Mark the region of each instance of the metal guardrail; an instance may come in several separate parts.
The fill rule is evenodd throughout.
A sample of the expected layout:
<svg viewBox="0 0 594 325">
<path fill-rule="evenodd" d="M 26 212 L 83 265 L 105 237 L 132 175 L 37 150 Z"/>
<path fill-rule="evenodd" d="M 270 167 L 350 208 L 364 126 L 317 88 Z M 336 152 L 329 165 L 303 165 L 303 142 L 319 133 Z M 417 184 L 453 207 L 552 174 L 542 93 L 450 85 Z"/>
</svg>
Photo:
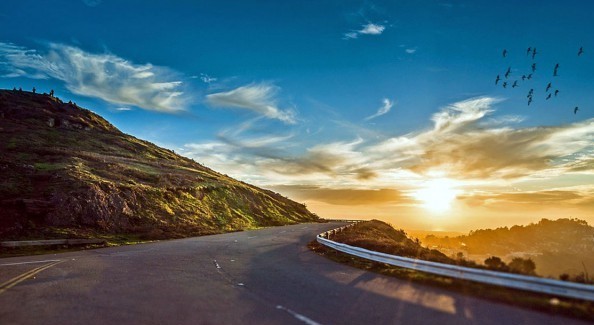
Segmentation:
<svg viewBox="0 0 594 325">
<path fill-rule="evenodd" d="M 339 251 L 352 255 L 374 261 L 391 265 L 425 272 L 440 275 L 494 285 L 519 289 L 552 295 L 592 301 L 594 301 L 594 285 L 590 285 L 537 277 L 485 270 L 440 263 L 404 257 L 373 251 L 358 247 L 348 245 L 330 240 L 331 236 L 355 224 L 351 224 L 322 233 L 317 236 L 317 241 L 321 244 Z"/>
<path fill-rule="evenodd" d="M 0 247 L 15 247 L 38 246 L 61 245 L 73 245 L 96 244 L 103 244 L 107 241 L 103 239 L 57 239 L 55 240 L 41 240 L 19 241 L 6 241 L 0 242 Z"/>
</svg>

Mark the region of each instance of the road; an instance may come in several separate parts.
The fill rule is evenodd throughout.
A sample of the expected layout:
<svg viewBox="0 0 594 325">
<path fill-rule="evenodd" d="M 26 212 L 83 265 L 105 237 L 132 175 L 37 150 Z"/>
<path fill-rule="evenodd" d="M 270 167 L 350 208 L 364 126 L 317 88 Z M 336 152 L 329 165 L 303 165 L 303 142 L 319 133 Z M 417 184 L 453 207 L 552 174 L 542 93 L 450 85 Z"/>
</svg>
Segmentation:
<svg viewBox="0 0 594 325">
<path fill-rule="evenodd" d="M 301 325 L 330 324 L 587 324 L 580 321 L 523 309 L 367 272 L 336 263 L 309 251 L 305 245 L 319 233 L 345 224 L 336 222 L 324 224 L 305 224 L 145 244 L 49 255 L 0 259 L 0 324 L 297 324 Z"/>
</svg>

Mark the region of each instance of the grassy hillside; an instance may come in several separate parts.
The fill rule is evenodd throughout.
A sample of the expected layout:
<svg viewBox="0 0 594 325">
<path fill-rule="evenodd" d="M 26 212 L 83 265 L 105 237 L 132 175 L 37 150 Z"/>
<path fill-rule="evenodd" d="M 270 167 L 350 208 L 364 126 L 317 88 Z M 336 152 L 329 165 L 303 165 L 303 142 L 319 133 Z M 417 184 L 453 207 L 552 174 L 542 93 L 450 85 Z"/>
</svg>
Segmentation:
<svg viewBox="0 0 594 325">
<path fill-rule="evenodd" d="M 377 220 L 372 220 L 359 223 L 341 233 L 335 235 L 332 240 L 350 245 L 384 253 L 401 256 L 428 260 L 442 263 L 455 264 L 456 261 L 437 250 L 428 249 L 422 246 L 419 242 L 409 238 L 405 232 L 401 229 L 397 230 L 387 223 Z"/>
<path fill-rule="evenodd" d="M 27 92 L 0 90 L 0 206 L 0 239 L 45 238 L 113 233 L 128 233 L 139 234 L 146 238 L 168 238 L 233 231 L 263 226 L 280 225 L 319 220 L 317 216 L 308 211 L 304 205 L 292 201 L 276 193 L 253 186 L 218 173 L 190 159 L 178 155 L 171 151 L 123 133 L 101 117 L 90 111 L 47 95 Z"/>
</svg>

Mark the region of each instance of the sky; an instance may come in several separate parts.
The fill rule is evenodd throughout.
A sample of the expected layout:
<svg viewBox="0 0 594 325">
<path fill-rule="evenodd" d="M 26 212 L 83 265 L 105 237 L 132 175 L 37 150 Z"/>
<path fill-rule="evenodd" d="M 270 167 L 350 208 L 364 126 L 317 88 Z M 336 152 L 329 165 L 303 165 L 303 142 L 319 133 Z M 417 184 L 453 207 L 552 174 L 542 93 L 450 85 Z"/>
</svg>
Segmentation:
<svg viewBox="0 0 594 325">
<path fill-rule="evenodd" d="M 100 114 L 124 132 L 160 145 L 233 177 L 286 195 L 326 218 L 382 219 L 399 228 L 456 231 L 525 224 L 545 218 L 581 218 L 594 225 L 594 37 L 594 1 L 235 1 L 23 0 L 0 2 L 0 88 L 55 90 L 56 95 Z"/>
</svg>

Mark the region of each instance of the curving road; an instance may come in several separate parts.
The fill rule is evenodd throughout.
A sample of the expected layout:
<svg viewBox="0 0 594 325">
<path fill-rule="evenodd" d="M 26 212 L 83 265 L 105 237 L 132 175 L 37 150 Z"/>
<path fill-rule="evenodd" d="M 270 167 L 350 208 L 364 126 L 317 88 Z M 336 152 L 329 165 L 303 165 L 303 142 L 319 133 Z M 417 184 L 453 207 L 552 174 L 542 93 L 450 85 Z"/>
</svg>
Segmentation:
<svg viewBox="0 0 594 325">
<path fill-rule="evenodd" d="M 146 244 L 50 255 L 0 259 L 0 324 L 305 324 L 309 325 L 320 324 L 587 324 L 576 320 L 526 310 L 383 276 L 342 265 L 310 252 L 305 245 L 319 233 L 344 224 L 335 222 L 324 224 L 304 224 Z"/>
</svg>

